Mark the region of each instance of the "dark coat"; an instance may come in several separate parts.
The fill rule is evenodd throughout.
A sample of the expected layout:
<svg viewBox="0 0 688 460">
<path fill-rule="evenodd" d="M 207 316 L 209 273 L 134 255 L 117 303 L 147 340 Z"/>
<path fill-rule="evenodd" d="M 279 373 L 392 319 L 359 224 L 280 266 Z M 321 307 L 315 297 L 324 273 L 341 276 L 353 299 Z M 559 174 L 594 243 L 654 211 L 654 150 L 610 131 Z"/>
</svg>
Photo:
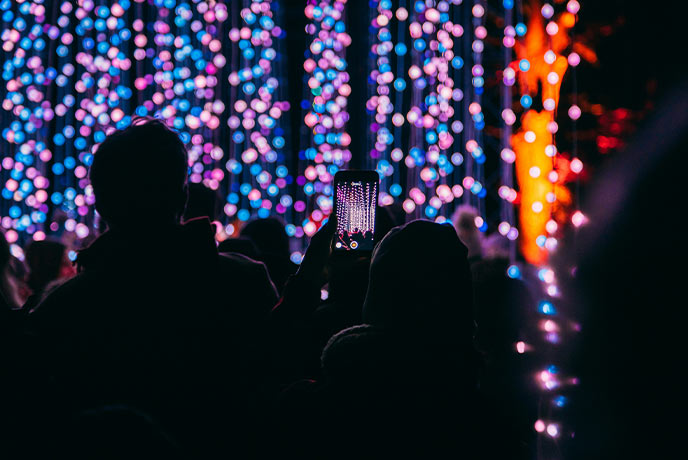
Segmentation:
<svg viewBox="0 0 688 460">
<path fill-rule="evenodd" d="M 129 404 L 163 420 L 174 435 L 191 437 L 189 443 L 195 443 L 210 431 L 231 425 L 251 425 L 242 417 L 251 410 L 245 405 L 265 365 L 264 342 L 265 321 L 278 296 L 263 264 L 236 254 L 218 255 L 212 229 L 207 220 L 196 220 L 147 240 L 140 235 L 133 241 L 108 231 L 78 255 L 80 273 L 50 294 L 29 316 L 29 324 L 37 339 L 37 360 L 51 383 L 46 386 L 48 404 L 57 413 L 115 403 Z"/>
</svg>

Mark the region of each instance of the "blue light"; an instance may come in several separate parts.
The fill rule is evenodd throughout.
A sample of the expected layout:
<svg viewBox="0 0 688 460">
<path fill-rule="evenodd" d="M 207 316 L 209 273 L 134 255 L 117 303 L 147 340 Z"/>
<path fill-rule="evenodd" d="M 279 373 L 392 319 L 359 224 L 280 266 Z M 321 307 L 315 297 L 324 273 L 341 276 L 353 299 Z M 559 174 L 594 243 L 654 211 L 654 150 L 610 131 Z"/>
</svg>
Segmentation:
<svg viewBox="0 0 688 460">
<path fill-rule="evenodd" d="M 512 265 L 508 267 L 507 272 L 507 276 L 512 279 L 520 279 L 521 277 L 521 273 L 520 268 L 516 265 Z"/>
<path fill-rule="evenodd" d="M 518 23 L 515 27 L 516 34 L 521 37 L 525 35 L 527 31 L 527 29 L 526 25 L 522 23 Z"/>
<path fill-rule="evenodd" d="M 303 257 L 300 253 L 296 252 L 295 252 L 290 255 L 290 260 L 297 265 L 301 263 Z M 289 236 L 293 236 L 293 234 Z"/>
<path fill-rule="evenodd" d="M 526 109 L 530 108 L 530 107 L 532 104 L 532 100 L 531 96 L 527 95 L 523 95 L 520 100 L 521 105 Z"/>
<path fill-rule="evenodd" d="M 63 200 L 63 196 L 62 194 L 58 192 L 54 192 L 51 196 L 51 200 L 53 203 L 53 204 L 57 205 L 61 204 Z"/>
<path fill-rule="evenodd" d="M 251 184 L 247 183 L 243 183 L 240 187 L 240 193 L 245 196 L 249 194 L 252 189 Z"/>
<path fill-rule="evenodd" d="M 548 301 L 541 301 L 538 307 L 538 311 L 543 314 L 548 315 L 556 315 L 556 310 L 552 303 Z"/>
<path fill-rule="evenodd" d="M 247 221 L 250 217 L 250 213 L 249 211 L 245 209 L 242 209 L 238 211 L 237 216 L 239 220 L 243 221 Z"/>
<path fill-rule="evenodd" d="M 433 218 L 436 216 L 438 211 L 435 208 L 431 206 L 427 206 L 425 209 L 425 215 L 429 218 Z"/>
</svg>

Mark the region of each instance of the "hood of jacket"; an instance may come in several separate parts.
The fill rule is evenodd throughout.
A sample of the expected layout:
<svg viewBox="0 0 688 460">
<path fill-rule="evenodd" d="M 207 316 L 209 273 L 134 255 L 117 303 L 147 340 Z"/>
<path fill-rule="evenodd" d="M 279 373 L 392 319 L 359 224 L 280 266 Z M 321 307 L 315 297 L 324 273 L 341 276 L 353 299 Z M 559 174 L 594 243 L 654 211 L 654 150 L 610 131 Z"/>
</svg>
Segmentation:
<svg viewBox="0 0 688 460">
<path fill-rule="evenodd" d="M 457 341 L 466 345 L 471 344 L 475 329 L 471 275 L 465 245 L 460 241 L 454 228 L 450 225 L 421 220 L 417 220 L 391 230 L 379 244 L 372 255 L 368 289 L 363 308 L 363 322 L 379 327 L 424 332 L 430 340 Z"/>
</svg>

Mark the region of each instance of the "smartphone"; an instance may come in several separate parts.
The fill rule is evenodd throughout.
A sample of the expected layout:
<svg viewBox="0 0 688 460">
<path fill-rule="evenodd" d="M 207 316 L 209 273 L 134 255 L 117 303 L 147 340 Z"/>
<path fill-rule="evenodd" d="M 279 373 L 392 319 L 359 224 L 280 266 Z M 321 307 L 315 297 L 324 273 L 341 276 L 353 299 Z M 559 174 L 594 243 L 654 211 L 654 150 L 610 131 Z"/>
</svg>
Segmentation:
<svg viewBox="0 0 688 460">
<path fill-rule="evenodd" d="M 341 252 L 354 251 L 359 252 L 372 251 L 376 242 L 374 236 L 375 232 L 376 210 L 378 198 L 379 176 L 375 170 L 341 170 L 334 175 L 334 210 L 337 220 L 337 227 L 333 247 L 334 252 Z"/>
</svg>

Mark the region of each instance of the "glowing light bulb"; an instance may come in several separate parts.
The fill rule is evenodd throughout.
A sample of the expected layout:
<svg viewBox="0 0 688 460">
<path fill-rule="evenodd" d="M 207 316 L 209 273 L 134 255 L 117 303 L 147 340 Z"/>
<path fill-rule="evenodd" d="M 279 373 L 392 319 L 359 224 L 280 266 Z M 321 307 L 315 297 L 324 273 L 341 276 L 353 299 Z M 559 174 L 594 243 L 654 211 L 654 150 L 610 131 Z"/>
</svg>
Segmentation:
<svg viewBox="0 0 688 460">
<path fill-rule="evenodd" d="M 583 225 L 587 222 L 587 218 L 581 211 L 577 211 L 572 214 L 571 219 L 572 222 L 575 227 L 579 227 Z"/>
<path fill-rule="evenodd" d="M 570 162 L 570 167 L 571 171 L 577 174 L 579 174 L 583 169 L 583 164 L 581 160 L 577 158 L 575 158 Z"/>
<path fill-rule="evenodd" d="M 526 345 L 525 342 L 521 341 L 520 341 L 516 343 L 516 349 L 517 353 L 521 354 L 525 353 L 526 349 Z"/>
<path fill-rule="evenodd" d="M 546 3 L 541 9 L 541 12 L 542 16 L 548 19 L 552 17 L 554 13 L 554 9 L 551 5 Z"/>
<path fill-rule="evenodd" d="M 577 120 L 580 118 L 581 114 L 581 109 L 577 105 L 573 105 L 569 108 L 568 113 L 569 117 L 573 120 Z"/>
<path fill-rule="evenodd" d="M 549 50 L 545 53 L 544 58 L 545 62 L 548 64 L 552 64 L 555 62 L 556 58 L 556 54 L 551 50 Z"/>
<path fill-rule="evenodd" d="M 558 425 L 554 424 L 549 424 L 547 427 L 547 434 L 552 437 L 555 438 L 559 436 L 559 429 Z"/>
</svg>

